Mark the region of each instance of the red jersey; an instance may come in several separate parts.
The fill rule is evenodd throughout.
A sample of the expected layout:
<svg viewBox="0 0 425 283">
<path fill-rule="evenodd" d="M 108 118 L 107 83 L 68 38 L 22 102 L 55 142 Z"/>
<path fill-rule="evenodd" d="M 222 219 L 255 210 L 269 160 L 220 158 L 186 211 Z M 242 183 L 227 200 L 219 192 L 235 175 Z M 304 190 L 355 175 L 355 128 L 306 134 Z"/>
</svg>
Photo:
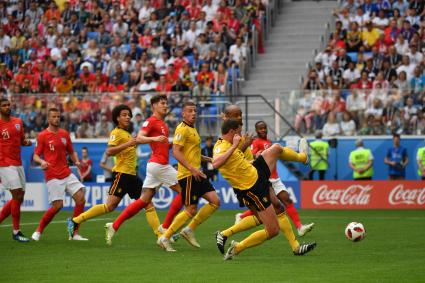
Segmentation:
<svg viewBox="0 0 425 283">
<path fill-rule="evenodd" d="M 252 143 L 251 146 L 251 150 L 254 155 L 256 155 L 259 151 L 263 151 L 268 148 L 272 145 L 272 142 L 270 140 L 266 139 L 259 138 L 255 138 Z M 279 178 L 277 171 L 277 170 L 276 166 L 271 173 L 270 179 L 275 179 Z"/>
<path fill-rule="evenodd" d="M 24 134 L 23 123 L 21 119 L 14 117 L 10 117 L 10 121 L 5 121 L 0 118 L 0 134 L 1 132 L 0 141 L 0 167 L 17 166 L 22 166 L 21 153 L 21 143 L 24 138 Z"/>
<path fill-rule="evenodd" d="M 45 161 L 49 163 L 49 165 L 45 171 L 45 176 L 46 182 L 52 179 L 63 179 L 70 175 L 71 171 L 68 165 L 67 158 L 67 153 L 71 154 L 74 152 L 69 134 L 65 129 L 61 129 L 56 133 L 52 132 L 46 129 L 40 132 L 38 136 L 35 150 L 35 154 L 42 156 Z"/>
<path fill-rule="evenodd" d="M 150 116 L 142 125 L 141 130 L 145 132 L 148 137 L 154 137 L 163 135 L 167 137 L 169 136 L 169 131 L 168 127 L 164 121 L 159 119 L 154 116 Z M 164 165 L 169 164 L 169 151 L 170 145 L 168 140 L 165 142 L 151 142 L 150 145 L 152 152 L 151 157 L 148 162 L 153 162 Z"/>
</svg>

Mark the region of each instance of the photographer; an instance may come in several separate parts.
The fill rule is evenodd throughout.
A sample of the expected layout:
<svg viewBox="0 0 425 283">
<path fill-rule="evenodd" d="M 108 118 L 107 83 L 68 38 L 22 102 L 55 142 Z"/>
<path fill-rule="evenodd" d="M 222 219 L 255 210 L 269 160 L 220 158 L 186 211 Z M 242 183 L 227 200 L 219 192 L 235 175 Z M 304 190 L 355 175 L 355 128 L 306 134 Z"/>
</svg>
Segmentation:
<svg viewBox="0 0 425 283">
<path fill-rule="evenodd" d="M 393 134 L 393 147 L 388 149 L 384 162 L 389 165 L 389 180 L 405 180 L 405 167 L 407 166 L 408 162 L 407 150 L 400 145 L 400 135 L 396 134 Z"/>
</svg>

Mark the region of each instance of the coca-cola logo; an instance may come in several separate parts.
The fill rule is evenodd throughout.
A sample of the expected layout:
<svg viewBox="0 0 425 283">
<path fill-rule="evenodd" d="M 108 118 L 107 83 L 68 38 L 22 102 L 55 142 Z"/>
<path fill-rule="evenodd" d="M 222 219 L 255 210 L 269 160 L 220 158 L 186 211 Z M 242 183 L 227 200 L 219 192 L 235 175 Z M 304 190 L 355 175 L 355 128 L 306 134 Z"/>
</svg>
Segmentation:
<svg viewBox="0 0 425 283">
<path fill-rule="evenodd" d="M 354 184 L 347 188 L 339 189 L 332 189 L 325 185 L 320 186 L 315 192 L 313 196 L 313 203 L 316 205 L 322 205 L 326 204 L 337 205 L 368 205 L 370 200 L 370 192 L 374 186 L 369 185 L 363 186 L 358 184 Z"/>
<path fill-rule="evenodd" d="M 399 184 L 390 192 L 388 200 L 391 205 L 397 205 L 402 204 L 413 205 L 418 204 L 416 205 L 421 205 L 425 204 L 425 188 L 415 189 L 405 189 L 403 184 Z"/>
</svg>

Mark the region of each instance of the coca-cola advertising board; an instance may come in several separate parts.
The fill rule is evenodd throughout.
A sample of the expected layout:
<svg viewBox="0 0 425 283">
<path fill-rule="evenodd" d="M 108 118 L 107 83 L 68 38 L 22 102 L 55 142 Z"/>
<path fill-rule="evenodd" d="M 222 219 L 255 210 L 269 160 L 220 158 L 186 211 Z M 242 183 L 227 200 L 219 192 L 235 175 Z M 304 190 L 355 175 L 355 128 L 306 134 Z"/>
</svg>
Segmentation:
<svg viewBox="0 0 425 283">
<path fill-rule="evenodd" d="M 306 209 L 425 209 L 425 181 L 305 181 L 301 183 L 301 208 Z"/>
</svg>

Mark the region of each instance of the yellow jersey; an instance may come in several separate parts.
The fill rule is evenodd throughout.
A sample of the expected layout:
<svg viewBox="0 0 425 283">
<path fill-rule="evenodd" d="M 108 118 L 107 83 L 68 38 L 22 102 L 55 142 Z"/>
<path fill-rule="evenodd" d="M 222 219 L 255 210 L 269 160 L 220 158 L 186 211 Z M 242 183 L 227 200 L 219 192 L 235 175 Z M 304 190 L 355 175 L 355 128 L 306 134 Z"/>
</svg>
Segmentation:
<svg viewBox="0 0 425 283">
<path fill-rule="evenodd" d="M 183 147 L 183 153 L 186 160 L 192 167 L 199 169 L 201 166 L 201 139 L 195 127 L 189 125 L 182 121 L 176 128 L 173 140 L 173 144 L 179 145 Z M 177 176 L 178 180 L 191 176 L 191 172 L 185 167 L 182 164 L 178 163 L 178 172 Z"/>
<path fill-rule="evenodd" d="M 124 173 L 132 175 L 136 175 L 136 146 L 128 147 L 120 152 L 115 156 L 115 165 L 112 169 L 113 172 L 117 172 Z M 120 128 L 116 127 L 110 134 L 109 140 L 108 142 L 108 146 L 117 146 L 129 141 L 133 138 L 130 133 Z"/>
<path fill-rule="evenodd" d="M 251 188 L 256 182 L 258 178 L 258 173 L 256 169 L 246 158 L 243 152 L 238 148 L 237 148 L 228 159 L 218 170 L 222 175 L 230 184 L 234 188 L 242 190 L 246 190 Z M 232 144 L 223 139 L 219 139 L 216 143 L 213 150 L 213 154 L 214 158 L 219 156 L 223 154 L 231 148 Z"/>
</svg>

